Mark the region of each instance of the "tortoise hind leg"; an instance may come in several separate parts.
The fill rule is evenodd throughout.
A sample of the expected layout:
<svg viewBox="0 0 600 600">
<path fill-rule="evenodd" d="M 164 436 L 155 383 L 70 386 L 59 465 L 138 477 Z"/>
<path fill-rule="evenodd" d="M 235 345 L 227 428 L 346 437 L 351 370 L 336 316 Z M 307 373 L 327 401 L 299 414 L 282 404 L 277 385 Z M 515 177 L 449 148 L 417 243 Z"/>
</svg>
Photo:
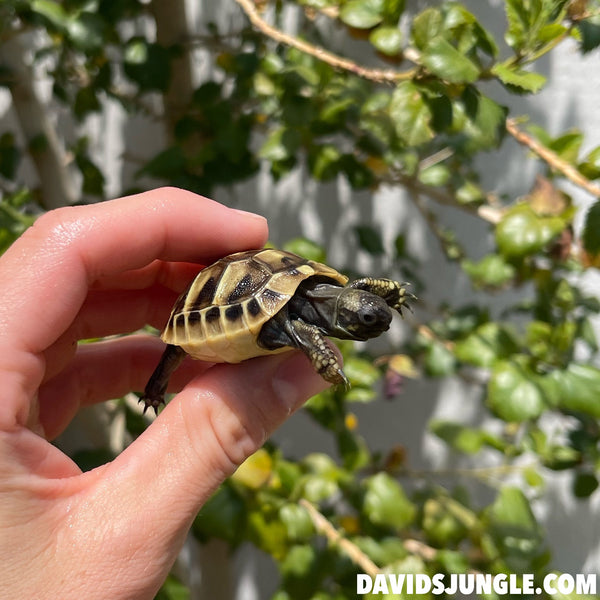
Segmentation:
<svg viewBox="0 0 600 600">
<path fill-rule="evenodd" d="M 398 311 L 402 316 L 402 308 L 407 308 L 412 311 L 411 307 L 406 302 L 417 298 L 404 287 L 409 283 L 400 283 L 390 279 L 365 277 L 354 281 L 349 284 L 350 287 L 367 291 L 383 298 L 390 307 Z"/>
<path fill-rule="evenodd" d="M 161 404 L 164 404 L 164 398 L 170 377 L 175 370 L 181 363 L 186 354 L 180 347 L 168 344 L 161 358 L 159 363 L 148 381 L 143 394 L 139 401 L 145 403 L 143 413 L 145 413 L 150 406 L 154 409 L 155 414 L 158 414 L 158 409 Z"/>
<path fill-rule="evenodd" d="M 294 341 L 292 345 L 298 348 L 304 352 L 311 362 L 315 370 L 327 381 L 335 385 L 343 384 L 347 389 L 349 386 L 349 382 L 340 365 L 337 357 L 318 328 L 299 319 L 286 321 L 285 327 L 289 336 Z"/>
</svg>

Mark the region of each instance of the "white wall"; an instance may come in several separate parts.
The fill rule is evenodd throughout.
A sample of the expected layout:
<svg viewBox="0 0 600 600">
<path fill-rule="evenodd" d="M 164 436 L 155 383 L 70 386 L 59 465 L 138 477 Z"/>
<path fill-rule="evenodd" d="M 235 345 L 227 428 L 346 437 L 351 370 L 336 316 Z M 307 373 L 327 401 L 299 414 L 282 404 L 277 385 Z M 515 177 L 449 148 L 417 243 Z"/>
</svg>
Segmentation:
<svg viewBox="0 0 600 600">
<path fill-rule="evenodd" d="M 361 270 L 386 271 L 389 266 L 385 259 L 378 264 L 356 248 L 352 229 L 357 223 L 371 223 L 382 228 L 388 248 L 401 227 L 407 231 L 411 250 L 421 261 L 422 276 L 428 284 L 424 300 L 433 307 L 444 298 L 457 307 L 473 298 L 474 292 L 455 266 L 445 264 L 435 241 L 407 195 L 400 188 L 383 188 L 373 195 L 353 192 L 343 180 L 321 186 L 311 182 L 300 169 L 276 185 L 265 171 L 248 183 L 217 194 L 217 199 L 261 213 L 269 218 L 272 242 L 280 243 L 296 235 L 305 235 L 326 246 L 332 263 L 339 266 L 355 265 Z M 398 443 L 407 447 L 411 466 L 415 468 L 447 468 L 458 464 L 444 446 L 427 433 L 427 422 L 433 417 L 445 417 L 475 424 L 487 418 L 481 406 L 481 390 L 453 378 L 440 381 L 408 381 L 402 394 L 395 402 L 380 401 L 356 408 L 361 430 L 373 449 L 385 450 Z M 568 42 L 539 62 L 536 68 L 548 77 L 548 85 L 539 95 L 531 97 L 510 97 L 491 83 L 490 93 L 511 107 L 511 115 L 526 115 L 555 135 L 573 126 L 586 131 L 586 151 L 600 144 L 600 75 L 598 51 L 582 59 L 573 43 Z M 535 504 L 536 514 L 547 527 L 556 567 L 566 572 L 600 572 L 600 493 L 590 501 L 578 502 L 571 497 L 569 474 L 549 474 L 550 494 Z M 131 184 L 136 165 L 130 157 L 145 159 L 161 147 L 161 129 L 139 117 L 128 117 L 115 103 L 107 103 L 105 113 L 89 119 L 86 125 L 96 142 L 93 151 L 108 177 L 108 195 L 115 196 Z M 479 164 L 485 188 L 515 198 L 530 190 L 536 173 L 543 169 L 513 140 L 507 139 L 500 150 L 481 157 Z M 332 442 L 300 411 L 274 436 L 286 454 L 298 457 L 313 451 L 334 452 Z M 439 211 L 443 221 L 453 226 L 473 257 L 479 257 L 490 244 L 490 229 L 482 222 L 446 207 Z M 197 22 L 210 14 L 235 28 L 242 18 L 233 2 L 223 3 L 191 2 Z M 473 0 L 467 3 L 489 29 L 497 34 L 505 28 L 502 3 L 496 0 L 485 3 Z M 256 568 L 265 573 L 273 573 L 273 568 L 264 557 L 245 549 L 238 561 L 239 569 L 247 573 Z M 261 591 L 254 591 L 247 578 L 239 599 L 263 598 L 273 588 L 268 576 L 259 578 Z M 6 92 L 0 89 L 0 132 L 13 127 L 14 119 Z M 377 341 L 378 348 L 391 349 L 411 331 L 405 324 L 395 323 L 391 337 Z M 578 205 L 586 207 L 592 199 L 579 189 L 566 185 Z M 201 50 L 198 54 L 199 76 L 209 74 Z M 596 291 L 600 288 L 597 276 L 586 281 L 588 289 Z M 489 501 L 489 492 L 476 485 L 476 493 Z M 354 47 L 337 49 L 352 54 Z M 490 456 L 483 456 L 484 465 L 491 462 Z M 439 480 L 451 486 L 456 480 Z M 420 311 L 418 304 L 414 308 L 418 320 Z M 295 23 L 291 12 L 290 27 Z"/>
</svg>

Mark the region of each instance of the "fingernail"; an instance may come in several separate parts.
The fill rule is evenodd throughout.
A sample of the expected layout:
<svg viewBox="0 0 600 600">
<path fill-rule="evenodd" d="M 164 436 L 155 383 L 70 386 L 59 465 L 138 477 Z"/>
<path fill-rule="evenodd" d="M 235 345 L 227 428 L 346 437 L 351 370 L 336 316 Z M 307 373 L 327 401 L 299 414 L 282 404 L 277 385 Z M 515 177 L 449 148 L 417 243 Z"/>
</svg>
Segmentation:
<svg viewBox="0 0 600 600">
<path fill-rule="evenodd" d="M 311 397 L 328 388 L 330 384 L 317 374 L 307 358 L 299 352 L 294 352 L 285 355 L 285 359 L 279 365 L 272 380 L 272 386 L 274 394 L 287 409 L 288 415 L 294 412 L 300 407 Z"/>
<path fill-rule="evenodd" d="M 247 211 L 240 209 L 233 209 L 233 208 L 229 210 L 231 210 L 236 213 L 245 218 L 250 218 L 254 220 L 266 221 L 266 218 L 259 214 L 248 211 Z"/>
</svg>

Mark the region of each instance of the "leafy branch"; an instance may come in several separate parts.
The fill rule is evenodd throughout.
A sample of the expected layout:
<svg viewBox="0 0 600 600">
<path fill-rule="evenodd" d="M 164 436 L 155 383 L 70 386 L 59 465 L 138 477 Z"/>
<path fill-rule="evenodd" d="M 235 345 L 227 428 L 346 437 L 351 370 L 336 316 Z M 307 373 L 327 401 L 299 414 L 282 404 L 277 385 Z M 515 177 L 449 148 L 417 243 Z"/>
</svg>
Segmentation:
<svg viewBox="0 0 600 600">
<path fill-rule="evenodd" d="M 564 160 L 553 151 L 542 144 L 531 136 L 521 130 L 517 125 L 517 120 L 513 118 L 509 118 L 506 122 L 506 128 L 509 134 L 513 136 L 519 143 L 527 147 L 536 154 L 552 168 L 562 173 L 568 179 L 594 196 L 600 197 L 600 186 L 593 183 L 588 179 L 576 168 Z"/>
<path fill-rule="evenodd" d="M 320 513 L 312 503 L 303 498 L 299 500 L 299 504 L 307 511 L 317 531 L 326 537 L 330 544 L 337 547 L 366 573 L 374 578 L 380 571 L 379 567 L 365 554 L 358 547 L 343 536 L 328 520 L 325 516 Z"/>
<path fill-rule="evenodd" d="M 252 0 L 236 0 L 251 22 L 256 28 L 275 41 L 297 49 L 326 63 L 335 68 L 344 70 L 366 79 L 381 83 L 392 83 L 412 79 L 416 73 L 416 68 L 401 72 L 391 69 L 379 69 L 364 67 L 346 58 L 341 57 L 323 48 L 315 46 L 303 40 L 285 33 L 265 21 L 260 14 Z M 406 58 L 414 61 L 417 57 L 417 52 L 404 52 Z"/>
<path fill-rule="evenodd" d="M 382 572 L 378 566 L 355 544 L 343 536 L 321 512 L 310 502 L 304 498 L 299 500 L 299 504 L 307 511 L 316 530 L 325 537 L 332 546 L 336 546 L 355 564 L 365 573 L 374 578 L 378 574 Z M 428 561 L 434 561 L 437 555 L 437 550 L 421 541 L 409 538 L 402 541 L 404 547 L 409 553 L 420 557 Z"/>
</svg>

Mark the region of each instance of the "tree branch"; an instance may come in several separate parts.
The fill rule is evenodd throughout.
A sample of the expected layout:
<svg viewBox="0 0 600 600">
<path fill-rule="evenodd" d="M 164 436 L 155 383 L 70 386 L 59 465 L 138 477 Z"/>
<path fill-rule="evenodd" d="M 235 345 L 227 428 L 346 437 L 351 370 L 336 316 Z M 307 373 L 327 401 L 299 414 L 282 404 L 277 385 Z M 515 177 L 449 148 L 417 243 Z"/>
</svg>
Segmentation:
<svg viewBox="0 0 600 600">
<path fill-rule="evenodd" d="M 509 134 L 513 136 L 519 143 L 527 147 L 535 153 L 551 167 L 560 172 L 568 179 L 594 196 L 600 197 L 600 187 L 592 182 L 584 176 L 572 165 L 562 159 L 553 151 L 546 147 L 529 135 L 522 131 L 518 128 L 515 119 L 507 119 L 506 124 L 506 128 Z"/>
<path fill-rule="evenodd" d="M 330 522 L 325 516 L 320 513 L 314 505 L 305 499 L 300 499 L 299 504 L 306 509 L 317 531 L 326 537 L 330 544 L 337 546 L 358 566 L 368 575 L 373 578 L 382 571 L 379 568 L 368 556 L 354 544 L 342 536 L 342 535 Z M 413 539 L 407 539 L 403 541 L 404 548 L 410 553 L 419 556 L 425 560 L 430 561 L 434 560 L 437 555 L 437 550 L 420 541 Z"/>
<path fill-rule="evenodd" d="M 168 90 L 163 97 L 166 122 L 165 133 L 172 139 L 175 125 L 186 112 L 194 90 L 192 75 L 193 68 L 189 48 L 184 45 L 189 38 L 188 21 L 184 0 L 152 0 L 150 8 L 155 20 L 157 41 L 162 47 L 169 48 L 177 46 L 183 49 L 180 54 L 171 60 L 171 77 Z"/>
<path fill-rule="evenodd" d="M 380 83 L 393 83 L 413 78 L 416 72 L 415 68 L 402 72 L 390 69 L 379 69 L 363 67 L 352 61 L 342 57 L 283 32 L 267 23 L 260 15 L 252 0 L 236 0 L 253 25 L 267 36 L 279 43 L 295 48 L 324 62 L 336 68 L 350 72 L 358 76 Z M 411 60 L 416 57 L 411 54 Z"/>
<path fill-rule="evenodd" d="M 10 80 L 8 86 L 11 93 L 14 109 L 22 132 L 28 147 L 29 154 L 36 168 L 41 196 L 40 200 L 43 206 L 48 210 L 71 204 L 78 198 L 74 182 L 67 168 L 67 159 L 56 132 L 48 117 L 48 110 L 38 96 L 34 86 L 35 75 L 31 66 L 27 63 L 25 56 L 28 50 L 20 35 L 15 35 L 0 45 L 0 62 L 10 70 Z M 31 145 L 35 141 L 43 142 Z"/>
<path fill-rule="evenodd" d="M 330 544 L 337 546 L 357 565 L 368 575 L 375 577 L 380 571 L 376 564 L 354 544 L 343 537 L 341 533 L 316 509 L 314 505 L 305 499 L 300 499 L 299 504 L 306 509 L 317 531 L 326 537 Z"/>
<path fill-rule="evenodd" d="M 418 179 L 401 174 L 395 174 L 387 181 L 390 183 L 400 184 L 413 193 L 425 195 L 439 204 L 453 207 L 464 211 L 470 214 L 478 217 L 492 224 L 496 224 L 502 219 L 503 211 L 500 207 L 496 207 L 486 204 L 475 206 L 458 202 L 455 197 L 441 188 L 434 187 L 420 182 Z"/>
</svg>

